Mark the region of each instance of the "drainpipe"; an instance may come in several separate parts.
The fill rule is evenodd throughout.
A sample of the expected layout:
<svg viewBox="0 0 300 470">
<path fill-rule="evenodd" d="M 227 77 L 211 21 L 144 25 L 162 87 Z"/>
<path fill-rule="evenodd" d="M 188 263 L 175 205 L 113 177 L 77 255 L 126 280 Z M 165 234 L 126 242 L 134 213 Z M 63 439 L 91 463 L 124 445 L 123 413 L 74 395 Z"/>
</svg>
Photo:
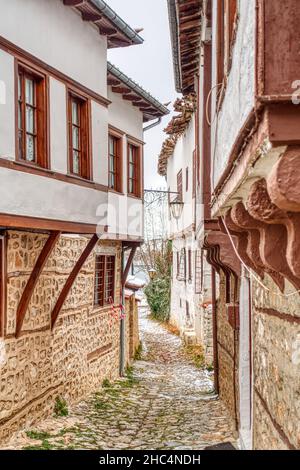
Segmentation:
<svg viewBox="0 0 300 470">
<path fill-rule="evenodd" d="M 125 361 L 125 319 L 122 314 L 122 317 L 120 321 L 120 365 L 119 370 L 121 378 L 123 375 L 124 377 Z M 121 305 L 123 305 L 124 310 L 125 308 L 125 283 L 124 285 L 121 278 Z M 125 265 L 125 251 L 126 251 L 124 247 L 122 247 L 121 262 L 121 272 L 123 276 Z"/>
<path fill-rule="evenodd" d="M 161 123 L 162 119 L 162 117 L 159 117 L 155 122 L 143 128 L 143 132 L 145 132 L 155 127 Z"/>
<path fill-rule="evenodd" d="M 219 373 L 218 352 L 218 346 L 217 335 L 218 331 L 217 326 L 217 313 L 216 290 L 216 271 L 213 266 L 211 271 L 212 291 L 212 309 L 213 331 L 213 352 L 214 374 L 214 388 L 216 393 L 219 394 Z"/>
</svg>

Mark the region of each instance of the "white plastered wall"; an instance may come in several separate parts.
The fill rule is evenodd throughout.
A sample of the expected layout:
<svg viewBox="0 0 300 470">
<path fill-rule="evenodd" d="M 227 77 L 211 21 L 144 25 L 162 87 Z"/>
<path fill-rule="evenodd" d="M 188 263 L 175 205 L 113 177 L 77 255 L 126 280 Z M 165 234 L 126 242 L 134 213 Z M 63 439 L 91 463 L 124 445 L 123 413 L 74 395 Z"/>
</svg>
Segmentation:
<svg viewBox="0 0 300 470">
<path fill-rule="evenodd" d="M 238 7 L 239 16 L 237 33 L 234 45 L 233 58 L 231 69 L 228 77 L 226 90 L 223 102 L 218 116 L 216 116 L 216 104 L 217 100 L 216 95 L 220 93 L 221 87 L 217 82 L 217 58 L 215 54 L 213 57 L 213 68 L 212 72 L 213 80 L 212 103 L 212 120 L 213 124 L 212 129 L 212 181 L 215 186 L 224 171 L 233 146 L 241 129 L 254 106 L 255 96 L 255 10 L 256 4 L 255 0 L 238 0 Z M 216 50 L 217 19 L 216 10 L 217 0 L 213 0 L 213 50 Z"/>
<path fill-rule="evenodd" d="M 99 34 L 99 30 L 88 22 L 84 22 L 79 14 L 69 7 L 65 6 L 61 0 L 0 0 L 0 11 L 6 13 L 0 15 L 0 30 L 3 37 L 34 56 L 80 83 L 103 96 L 107 93 L 106 77 L 107 39 Z"/>
</svg>

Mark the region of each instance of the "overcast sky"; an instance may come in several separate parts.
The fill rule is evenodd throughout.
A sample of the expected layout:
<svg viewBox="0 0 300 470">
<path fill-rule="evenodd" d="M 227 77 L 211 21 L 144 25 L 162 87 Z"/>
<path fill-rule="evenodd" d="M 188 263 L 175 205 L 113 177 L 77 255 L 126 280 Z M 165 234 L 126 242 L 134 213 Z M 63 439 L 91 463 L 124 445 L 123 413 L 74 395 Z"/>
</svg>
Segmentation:
<svg viewBox="0 0 300 470">
<path fill-rule="evenodd" d="M 109 50 L 109 60 L 163 103 L 176 100 L 174 81 L 167 6 L 167 0 L 107 0 L 108 4 L 133 28 L 143 27 L 144 31 L 140 33 L 144 40 L 144 44 L 135 46 Z M 146 143 L 145 150 L 145 189 L 160 187 L 164 186 L 164 179 L 157 174 L 157 159 L 162 143 L 166 136 L 162 131 L 171 117 L 167 116 L 163 120 L 162 125 L 146 132 L 144 138 Z"/>
</svg>

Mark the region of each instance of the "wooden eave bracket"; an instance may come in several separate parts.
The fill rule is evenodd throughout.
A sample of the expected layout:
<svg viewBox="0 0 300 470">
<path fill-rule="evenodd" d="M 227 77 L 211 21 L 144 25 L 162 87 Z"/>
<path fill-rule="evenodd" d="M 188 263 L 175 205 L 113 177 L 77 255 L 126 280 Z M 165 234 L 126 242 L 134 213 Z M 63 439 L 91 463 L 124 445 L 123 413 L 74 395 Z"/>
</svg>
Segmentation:
<svg viewBox="0 0 300 470">
<path fill-rule="evenodd" d="M 26 313 L 36 286 L 39 280 L 41 274 L 51 254 L 52 253 L 61 234 L 62 233 L 57 231 L 51 233 L 44 246 L 37 260 L 21 297 L 18 307 L 16 317 L 16 330 L 15 334 L 16 338 L 19 338 L 22 328 Z"/>
<path fill-rule="evenodd" d="M 58 298 L 54 308 L 51 315 L 51 330 L 54 328 L 60 312 L 67 297 L 79 273 L 87 259 L 92 252 L 96 245 L 99 240 L 98 235 L 94 234 L 86 246 L 76 263 L 68 277 L 64 286 Z"/>
<path fill-rule="evenodd" d="M 128 259 L 124 270 L 122 274 L 122 287 L 124 287 L 126 283 L 127 278 L 129 273 L 130 268 L 137 249 L 137 246 L 133 246 L 131 249 L 130 254 Z"/>
</svg>

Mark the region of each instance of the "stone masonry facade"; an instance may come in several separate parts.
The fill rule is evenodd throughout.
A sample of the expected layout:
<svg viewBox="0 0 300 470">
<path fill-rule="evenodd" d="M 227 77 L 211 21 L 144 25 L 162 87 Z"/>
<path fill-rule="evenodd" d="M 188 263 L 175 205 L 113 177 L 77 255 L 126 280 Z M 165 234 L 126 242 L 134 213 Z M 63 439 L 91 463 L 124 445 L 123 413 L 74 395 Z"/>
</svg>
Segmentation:
<svg viewBox="0 0 300 470">
<path fill-rule="evenodd" d="M 286 283 L 286 294 L 293 293 L 290 297 L 282 295 L 278 288 L 269 276 L 265 276 L 264 282 L 266 289 L 254 278 L 252 282 L 252 309 L 251 313 L 253 362 L 252 381 L 253 421 L 253 449 L 262 450 L 292 450 L 300 448 L 300 433 L 299 429 L 300 415 L 300 378 L 299 374 L 300 354 L 300 305 L 299 294 L 295 294 L 295 290 L 291 284 Z M 237 430 L 240 425 L 239 406 L 239 329 L 234 330 L 230 324 L 226 312 L 226 289 L 225 276 L 220 272 L 219 289 L 217 307 L 218 375 L 220 399 L 224 402 L 232 417 L 236 422 Z M 244 315 L 241 309 L 239 315 Z"/>
<path fill-rule="evenodd" d="M 27 232 L 8 231 L 6 235 L 7 243 L 6 257 L 7 271 L 6 307 L 3 320 L 4 334 L 0 341 L 0 441 L 4 442 L 17 430 L 26 427 L 52 414 L 57 396 L 63 397 L 69 404 L 75 403 L 100 387 L 104 379 L 115 380 L 119 374 L 120 320 L 114 318 L 109 307 L 99 309 L 94 307 L 94 291 L 95 257 L 97 253 L 114 255 L 116 260 L 115 279 L 115 304 L 120 305 L 121 283 L 121 242 L 99 241 L 96 247 L 83 266 L 63 306 L 53 331 L 50 326 L 51 311 L 67 278 L 87 243 L 87 238 L 82 236 L 67 236 L 61 235 L 40 276 L 27 310 L 20 337 L 15 339 L 16 311 L 24 288 L 37 259 L 47 239 L 47 235 Z M 131 312 L 134 302 L 127 306 L 128 339 L 136 345 L 137 327 L 133 324 L 137 319 L 136 310 Z M 129 363 L 134 346 L 126 357 Z M 129 343 L 125 347 L 129 351 Z"/>
<path fill-rule="evenodd" d="M 282 296 L 271 278 L 266 276 L 264 282 L 270 290 L 265 290 L 254 280 L 252 289 L 253 301 L 253 332 L 254 342 L 253 346 L 254 380 L 254 449 L 300 449 L 300 376 L 299 372 L 300 358 L 300 299 L 298 294 L 287 297 Z M 294 288 L 287 282 L 286 294 L 295 292 Z"/>
<path fill-rule="evenodd" d="M 224 402 L 231 416 L 235 420 L 237 427 L 239 422 L 238 409 L 238 349 L 238 333 L 233 329 L 228 320 L 226 312 L 226 283 L 224 274 L 220 272 L 219 293 L 217 304 L 217 340 L 218 362 L 219 368 L 218 372 L 219 390 L 220 397 Z"/>
</svg>

